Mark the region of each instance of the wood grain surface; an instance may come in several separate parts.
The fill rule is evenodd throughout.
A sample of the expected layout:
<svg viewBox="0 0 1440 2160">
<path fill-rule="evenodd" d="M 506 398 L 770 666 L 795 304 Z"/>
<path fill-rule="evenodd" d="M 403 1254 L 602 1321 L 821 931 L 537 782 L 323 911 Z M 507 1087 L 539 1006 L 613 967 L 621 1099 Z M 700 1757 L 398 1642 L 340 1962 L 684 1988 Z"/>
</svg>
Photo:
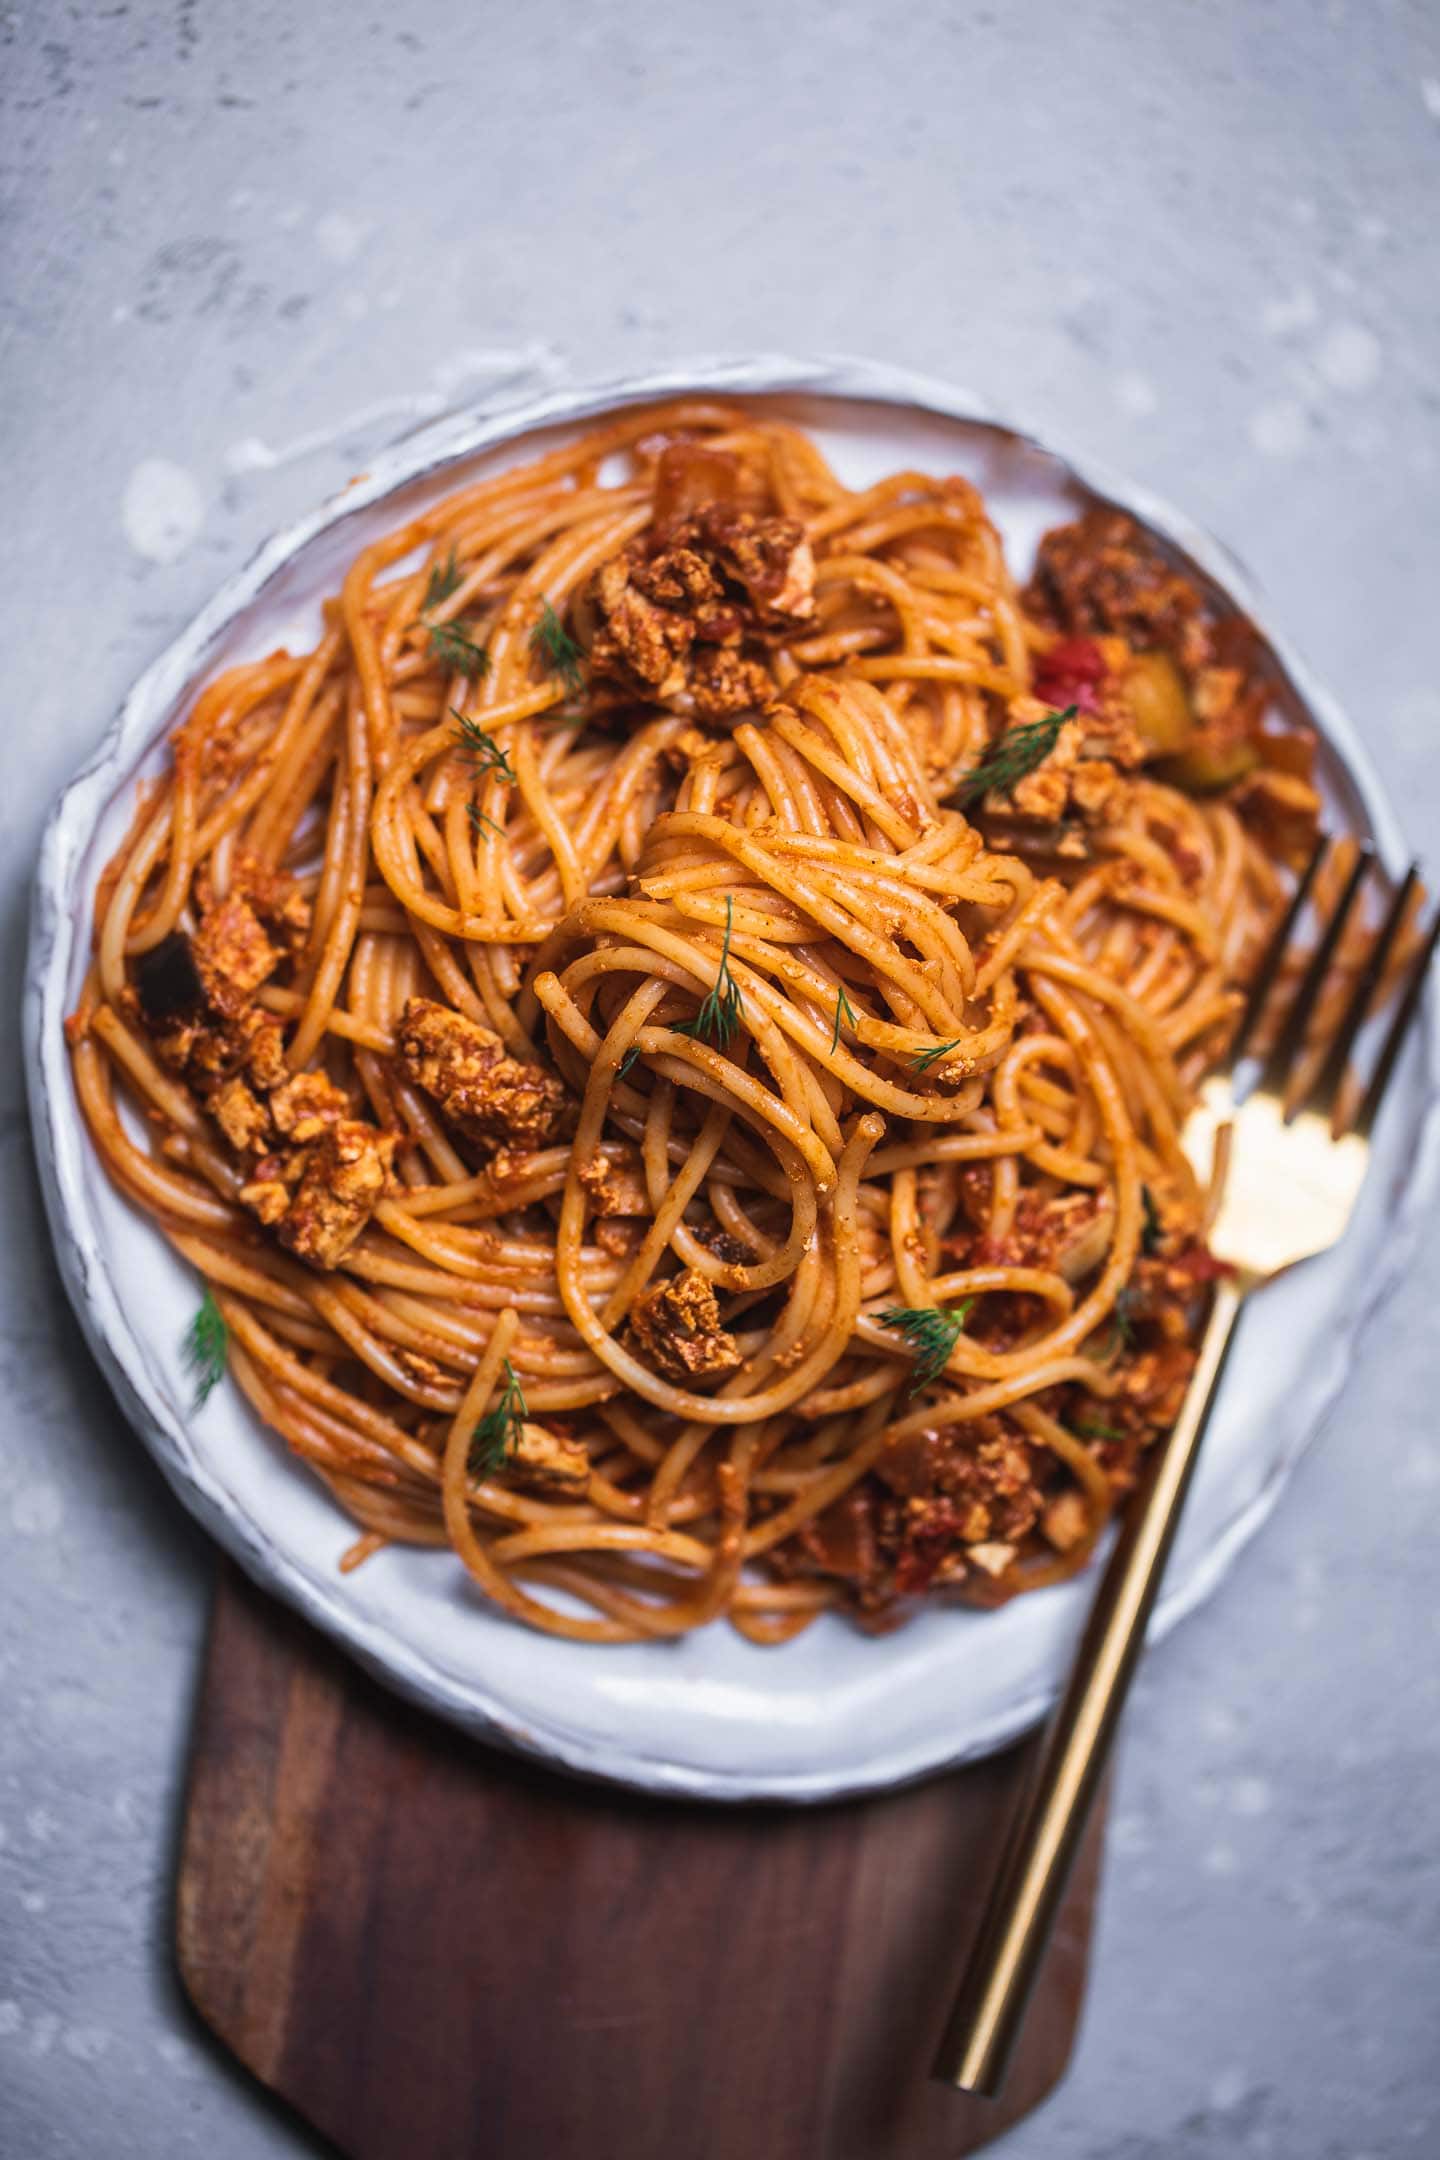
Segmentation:
<svg viewBox="0 0 1440 2160">
<path fill-rule="evenodd" d="M 656 1801 L 570 1780 L 473 1745 L 395 1700 L 225 1563 L 218 1588 L 195 1729 L 177 1903 L 179 1969 L 197 2011 L 245 2065 L 354 2160 L 937 2160 L 974 2151 L 1040 2102 L 1065 2069 L 1083 1994 L 1103 1810 L 1097 1811 L 1004 2099 L 989 2104 L 953 2094 L 926 2075 L 1027 1750 L 874 1800 L 818 1809 L 707 1807 Z"/>
</svg>

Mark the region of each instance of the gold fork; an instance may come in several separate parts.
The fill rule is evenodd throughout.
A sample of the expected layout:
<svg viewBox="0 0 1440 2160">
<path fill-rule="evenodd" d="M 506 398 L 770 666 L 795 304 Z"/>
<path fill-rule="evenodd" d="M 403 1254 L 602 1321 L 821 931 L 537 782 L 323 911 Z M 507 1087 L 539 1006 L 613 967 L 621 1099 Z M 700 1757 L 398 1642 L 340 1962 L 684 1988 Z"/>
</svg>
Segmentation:
<svg viewBox="0 0 1440 2160">
<path fill-rule="evenodd" d="M 1318 1057 L 1307 1049 L 1321 994 L 1374 855 L 1360 850 L 1250 1092 L 1237 1094 L 1236 1081 L 1331 843 L 1322 837 L 1267 950 L 1221 1068 L 1206 1082 L 1182 1139 L 1202 1183 L 1210 1179 L 1221 1134 L 1228 1135 L 1228 1161 L 1210 1245 L 1229 1271 L 1218 1280 L 1194 1375 L 1178 1419 L 1129 1507 L 1010 1838 L 935 2066 L 936 2077 L 975 2094 L 997 2093 L 1112 1744 L 1238 1320 L 1246 1299 L 1282 1271 L 1331 1247 L 1344 1232 L 1363 1181 L 1372 1127 L 1420 996 L 1440 928 L 1440 913 L 1407 972 L 1405 987 L 1359 1107 L 1347 1078 L 1351 1054 L 1397 946 L 1419 879 L 1414 865 L 1398 888 L 1337 1026 Z"/>
</svg>

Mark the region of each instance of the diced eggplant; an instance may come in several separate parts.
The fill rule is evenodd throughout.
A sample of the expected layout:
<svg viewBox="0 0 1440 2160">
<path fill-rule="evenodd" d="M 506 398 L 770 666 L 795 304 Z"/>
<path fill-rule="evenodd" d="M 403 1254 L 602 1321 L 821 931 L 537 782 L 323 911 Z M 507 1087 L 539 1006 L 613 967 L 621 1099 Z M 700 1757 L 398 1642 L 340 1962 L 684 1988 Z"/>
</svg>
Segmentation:
<svg viewBox="0 0 1440 2160">
<path fill-rule="evenodd" d="M 205 991 L 188 935 L 174 931 L 154 947 L 140 954 L 134 964 L 134 984 L 145 1021 L 152 1030 L 161 1030 L 178 1020 L 192 1017 L 205 1008 Z"/>
<path fill-rule="evenodd" d="M 1154 756 L 1174 756 L 1185 751 L 1195 731 L 1194 715 L 1188 693 L 1178 667 L 1168 654 L 1155 650 L 1134 655 L 1123 677 L 1124 694 L 1136 729 Z"/>
<path fill-rule="evenodd" d="M 1259 762 L 1259 751 L 1251 735 L 1217 727 L 1196 731 L 1181 754 L 1165 760 L 1161 768 L 1162 777 L 1188 792 L 1204 794 L 1223 790 L 1254 770 Z"/>
</svg>

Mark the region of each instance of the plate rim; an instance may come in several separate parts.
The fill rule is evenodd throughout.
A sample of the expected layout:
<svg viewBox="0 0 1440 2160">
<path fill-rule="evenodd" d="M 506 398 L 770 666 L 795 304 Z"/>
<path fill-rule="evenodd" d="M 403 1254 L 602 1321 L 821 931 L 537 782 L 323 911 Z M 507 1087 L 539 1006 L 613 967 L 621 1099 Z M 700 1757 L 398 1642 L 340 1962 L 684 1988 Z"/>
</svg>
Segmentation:
<svg viewBox="0 0 1440 2160">
<path fill-rule="evenodd" d="M 310 542 L 391 494 L 457 461 L 543 428 L 675 394 L 822 397 L 901 406 L 1004 433 L 1057 462 L 1083 489 L 1129 508 L 1186 555 L 1256 622 L 1291 686 L 1338 754 L 1389 869 L 1404 860 L 1399 825 L 1363 744 L 1340 705 L 1269 617 L 1254 577 L 1226 546 L 1161 497 L 979 394 L 902 367 L 845 355 L 766 354 L 701 356 L 635 375 L 556 385 L 531 396 L 498 391 L 389 445 L 370 460 L 368 471 L 271 536 L 221 585 L 138 677 L 91 754 L 54 800 L 45 822 L 32 891 L 23 1010 L 24 1059 L 34 1147 L 51 1237 L 69 1302 L 117 1403 L 185 1507 L 261 1588 L 281 1597 L 386 1685 L 471 1735 L 569 1771 L 674 1799 L 819 1803 L 895 1787 L 985 1756 L 1021 1736 L 1055 1699 L 1057 1684 L 1038 1687 L 949 1748 L 940 1740 L 893 1750 L 857 1771 L 717 1772 L 518 1719 L 480 1684 L 459 1684 L 422 1653 L 345 1605 L 342 1579 L 322 1590 L 230 1500 L 162 1399 L 136 1378 L 126 1355 L 144 1372 L 142 1348 L 119 1307 L 71 1186 L 84 1184 L 73 1158 L 84 1138 L 60 1028 L 79 923 L 71 889 L 110 794 L 91 802 L 113 767 L 155 740 L 154 719 L 202 669 L 220 634 Z M 1271 1512 L 1288 1477 L 1335 1407 L 1359 1334 L 1409 1262 L 1440 1167 L 1440 1002 L 1431 991 L 1424 1002 L 1429 1081 L 1417 1106 L 1416 1156 L 1393 1212 L 1383 1258 L 1310 1374 L 1291 1443 L 1272 1463 L 1266 1478 L 1157 1607 L 1147 1638 L 1153 1644 L 1208 1597 Z"/>
</svg>

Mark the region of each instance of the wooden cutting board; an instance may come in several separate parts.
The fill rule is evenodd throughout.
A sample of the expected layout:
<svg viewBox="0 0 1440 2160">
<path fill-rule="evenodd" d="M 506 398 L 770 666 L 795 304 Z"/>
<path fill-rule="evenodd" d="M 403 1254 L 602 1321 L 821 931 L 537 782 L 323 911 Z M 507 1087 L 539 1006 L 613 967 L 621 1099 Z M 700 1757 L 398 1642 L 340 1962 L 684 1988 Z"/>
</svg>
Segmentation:
<svg viewBox="0 0 1440 2160">
<path fill-rule="evenodd" d="M 1073 2043 L 1084 1987 L 1104 1810 L 1098 1810 L 1003 2099 L 984 2103 L 932 2083 L 926 2074 L 1029 1749 L 880 1798 L 819 1809 L 708 1807 L 658 1801 L 560 1777 L 472 1744 L 381 1691 L 330 1644 L 222 1565 L 194 1734 L 176 1913 L 180 1972 L 197 2011 L 248 2068 L 354 2160 L 900 2160 L 953 2160 L 997 2136 L 1038 2103 L 1060 2078 Z"/>
</svg>

